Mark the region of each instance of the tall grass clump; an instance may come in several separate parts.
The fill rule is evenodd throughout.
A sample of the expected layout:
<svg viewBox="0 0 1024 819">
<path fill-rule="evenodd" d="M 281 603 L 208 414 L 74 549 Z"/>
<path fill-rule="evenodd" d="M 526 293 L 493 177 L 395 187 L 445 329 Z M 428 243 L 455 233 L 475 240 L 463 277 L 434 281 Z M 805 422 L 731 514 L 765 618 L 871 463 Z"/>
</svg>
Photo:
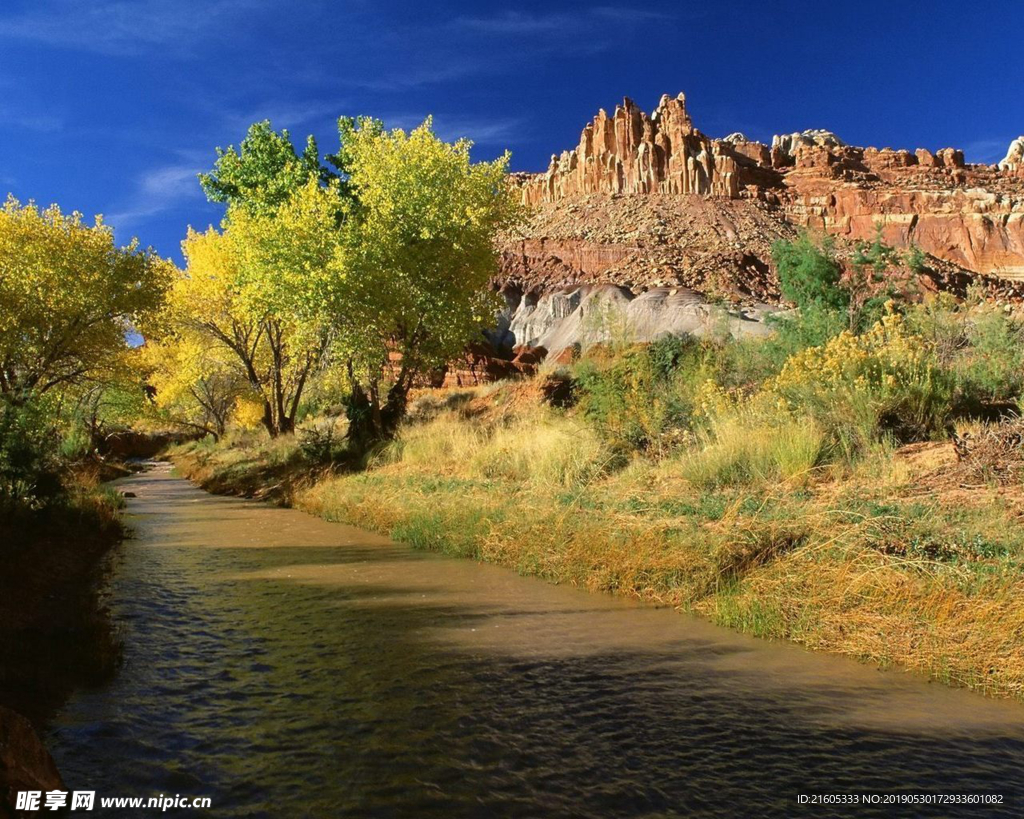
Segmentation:
<svg viewBox="0 0 1024 819">
<path fill-rule="evenodd" d="M 784 418 L 773 421 L 736 414 L 714 418 L 697 436 L 693 446 L 684 450 L 672 460 L 669 469 L 699 488 L 708 489 L 731 485 L 776 483 L 780 481 L 798 483 L 807 481 L 822 460 L 826 449 L 825 433 L 813 419 Z"/>
<path fill-rule="evenodd" d="M 570 488 L 586 482 L 604 473 L 615 461 L 614 455 L 590 426 L 577 419 L 546 414 L 519 418 L 513 423 L 496 427 L 484 446 L 477 451 L 470 461 L 471 468 L 483 477 L 547 486 Z"/>
<path fill-rule="evenodd" d="M 378 464 L 396 464 L 433 469 L 442 472 L 457 472 L 484 446 L 487 436 L 486 431 L 473 421 L 450 415 L 441 415 L 426 421 L 405 423 L 400 429 L 397 437 L 378 454 L 374 462 Z"/>
<path fill-rule="evenodd" d="M 461 477 L 563 487 L 572 487 L 604 473 L 615 460 L 613 454 L 593 428 L 581 419 L 568 417 L 543 408 L 533 408 L 508 418 L 483 421 L 451 415 L 442 415 L 420 423 L 410 422 L 403 426 L 398 437 L 377 458 L 378 465 L 392 464 Z"/>
</svg>

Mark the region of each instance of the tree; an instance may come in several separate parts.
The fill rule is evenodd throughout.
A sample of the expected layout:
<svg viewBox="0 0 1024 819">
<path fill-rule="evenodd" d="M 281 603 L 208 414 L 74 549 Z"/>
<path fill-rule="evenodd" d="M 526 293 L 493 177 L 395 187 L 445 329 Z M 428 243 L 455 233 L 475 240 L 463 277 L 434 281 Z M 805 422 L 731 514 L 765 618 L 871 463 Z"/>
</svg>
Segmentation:
<svg viewBox="0 0 1024 819">
<path fill-rule="evenodd" d="M 104 438 L 111 432 L 125 429 L 144 416 L 149 408 L 145 378 L 139 366 L 141 348 L 126 348 L 101 371 L 92 375 L 88 381 L 60 391 L 54 414 L 61 419 L 63 430 L 62 454 L 70 458 L 81 457 L 101 445 Z"/>
<path fill-rule="evenodd" d="M 0 396 L 17 405 L 56 389 L 82 383 L 98 373 L 126 348 L 126 333 L 159 305 L 174 268 L 149 251 L 141 250 L 135 240 L 126 247 L 116 247 L 112 231 L 98 216 L 93 226 L 85 225 L 80 214 L 65 215 L 55 206 L 40 211 L 32 202 L 25 206 L 10 197 L 0 211 Z"/>
<path fill-rule="evenodd" d="M 515 218 L 517 210 L 506 181 L 508 154 L 492 162 L 472 163 L 467 139 L 448 144 L 434 135 L 430 118 L 410 133 L 399 130 L 385 131 L 381 123 L 367 118 L 339 120 L 341 148 L 336 160 L 345 171 L 352 198 L 340 228 L 340 243 L 327 282 L 335 355 L 344 362 L 350 382 L 350 437 L 359 446 L 392 436 L 406 409 L 407 395 L 417 375 L 452 360 L 494 318 L 497 302 L 488 285 L 498 270 L 495 236 Z"/>
<path fill-rule="evenodd" d="M 166 325 L 180 337 L 195 337 L 229 355 L 254 396 L 263 404 L 263 425 L 271 436 L 293 431 L 304 389 L 323 356 L 330 335 L 322 320 L 326 272 L 337 246 L 338 194 L 333 186 L 324 188 L 311 179 L 274 211 L 250 211 L 240 206 L 231 206 L 222 231 L 190 232 L 183 245 L 188 266 L 169 292 Z"/>
<path fill-rule="evenodd" d="M 187 273 L 175 284 L 169 321 L 179 335 L 197 332 L 233 356 L 251 391 L 263 408 L 263 424 L 271 436 L 293 431 L 303 392 L 322 357 L 330 334 L 322 321 L 325 271 L 338 243 L 338 227 L 343 215 L 344 183 L 321 165 L 315 140 L 308 136 L 305 151 L 297 153 L 286 130 L 275 133 L 268 121 L 253 124 L 239 148 L 219 149 L 213 172 L 199 176 L 209 200 L 229 205 L 220 231 L 190 232 L 184 244 L 188 265 Z"/>
<path fill-rule="evenodd" d="M 799 314 L 779 319 L 775 323 L 779 331 L 778 346 L 784 357 L 798 349 L 823 344 L 840 331 L 845 323 L 849 304 L 849 294 L 841 285 L 842 270 L 836 259 L 832 240 L 827 237 L 816 240 L 806 233 L 801 233 L 795 241 L 777 241 L 772 248 L 772 255 L 777 267 L 782 296 L 797 306 Z"/>
<path fill-rule="evenodd" d="M 824 237 L 817 242 L 806 232 L 800 234 L 795 241 L 777 241 L 772 248 L 772 255 L 777 267 L 782 295 L 801 310 L 816 307 L 831 310 L 843 310 L 847 308 L 848 296 L 840 286 L 842 270 L 835 258 L 834 245 L 830 238 Z"/>
<path fill-rule="evenodd" d="M 848 311 L 850 331 L 857 332 L 873 325 L 885 314 L 885 303 L 897 297 L 908 297 L 916 288 L 915 278 L 924 268 L 924 254 L 914 246 L 905 256 L 883 241 L 883 224 L 876 223 L 873 241 L 857 241 L 851 263 L 851 270 L 844 285 L 850 294 Z"/>
<path fill-rule="evenodd" d="M 237 150 L 231 145 L 226 149 L 217 148 L 217 158 L 212 172 L 200 175 L 200 182 L 209 200 L 255 212 L 273 211 L 287 200 L 296 189 L 307 183 L 311 177 L 326 185 L 333 178 L 329 171 L 321 165 L 316 140 L 308 135 L 305 150 L 300 154 L 296 152 L 287 130 L 275 133 L 268 120 L 253 124 Z"/>
<path fill-rule="evenodd" d="M 142 351 L 145 369 L 149 372 L 149 383 L 153 390 L 153 410 L 160 421 L 211 435 L 217 440 L 222 436 L 238 400 L 246 395 L 248 383 L 236 361 L 227 356 L 228 351 L 222 345 L 212 345 L 200 333 L 178 332 L 148 343 Z"/>
</svg>

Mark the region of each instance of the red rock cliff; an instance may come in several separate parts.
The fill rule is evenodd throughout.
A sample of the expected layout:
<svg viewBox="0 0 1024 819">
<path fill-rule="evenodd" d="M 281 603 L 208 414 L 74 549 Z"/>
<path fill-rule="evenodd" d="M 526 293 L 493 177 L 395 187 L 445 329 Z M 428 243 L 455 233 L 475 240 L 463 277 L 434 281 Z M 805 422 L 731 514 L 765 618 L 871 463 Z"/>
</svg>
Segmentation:
<svg viewBox="0 0 1024 819">
<path fill-rule="evenodd" d="M 777 136 L 771 146 L 748 140 L 741 133 L 714 140 L 695 129 L 682 94 L 663 98 L 650 117 L 627 98 L 610 117 L 603 109 L 583 130 L 577 148 L 553 157 L 545 173 L 516 175 L 523 200 L 534 212 L 524 235 L 510 238 L 505 247 L 505 278 L 519 286 L 549 288 L 558 284 L 606 281 L 641 288 L 684 284 L 698 288 L 716 277 L 730 279 L 739 291 L 761 296 L 771 293 L 770 242 L 803 227 L 824 231 L 848 241 L 873 238 L 876 224 L 881 224 L 886 241 L 898 247 L 915 246 L 944 263 L 971 273 L 1024 278 L 1024 136 L 1011 145 L 1005 160 L 997 166 L 967 164 L 961 151 L 951 148 L 909 151 L 849 146 L 829 131 L 813 131 Z"/>
</svg>

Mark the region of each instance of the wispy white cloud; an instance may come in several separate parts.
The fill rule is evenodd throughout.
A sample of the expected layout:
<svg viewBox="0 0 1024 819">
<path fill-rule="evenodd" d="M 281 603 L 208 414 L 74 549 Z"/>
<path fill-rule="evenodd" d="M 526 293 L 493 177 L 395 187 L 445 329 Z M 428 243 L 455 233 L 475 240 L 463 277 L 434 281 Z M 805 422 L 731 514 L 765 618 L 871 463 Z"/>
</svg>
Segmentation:
<svg viewBox="0 0 1024 819">
<path fill-rule="evenodd" d="M 92 0 L 88 3 L 77 0 L 42 0 L 29 11 L 0 20 L 0 38 L 17 39 L 53 46 L 113 55 L 136 55 L 146 52 L 156 45 L 170 46 L 182 50 L 188 50 L 198 37 L 219 30 L 228 20 L 265 4 L 266 0 L 112 0 Z"/>
<path fill-rule="evenodd" d="M 30 110 L 21 110 L 11 105 L 0 104 L 0 129 L 13 127 L 25 130 L 48 133 L 63 130 L 64 122 L 62 118 L 52 113 L 37 112 Z"/>
<path fill-rule="evenodd" d="M 452 22 L 455 27 L 483 33 L 499 35 L 563 35 L 567 37 L 579 37 L 580 27 L 591 30 L 611 23 L 626 24 L 673 19 L 670 15 L 648 10 L 616 6 L 600 6 L 576 13 L 556 12 L 533 14 L 512 10 L 485 17 L 458 17 Z"/>
<path fill-rule="evenodd" d="M 1011 136 L 981 139 L 970 142 L 963 147 L 966 161 L 976 163 L 994 164 L 1000 161 L 1005 157 L 1008 147 L 1015 137 Z"/>
<path fill-rule="evenodd" d="M 197 176 L 207 168 L 193 158 L 179 162 L 154 167 L 141 174 L 136 181 L 135 190 L 122 206 L 107 215 L 107 221 L 119 229 L 126 229 L 145 219 L 189 202 L 201 199 L 203 195 Z"/>
</svg>

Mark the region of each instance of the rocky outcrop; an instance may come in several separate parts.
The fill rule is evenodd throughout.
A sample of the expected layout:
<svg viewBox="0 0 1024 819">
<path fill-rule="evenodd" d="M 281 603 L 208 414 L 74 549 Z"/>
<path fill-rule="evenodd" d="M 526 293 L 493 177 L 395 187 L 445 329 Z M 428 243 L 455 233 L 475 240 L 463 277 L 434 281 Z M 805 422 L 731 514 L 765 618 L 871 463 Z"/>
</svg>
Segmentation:
<svg viewBox="0 0 1024 819">
<path fill-rule="evenodd" d="M 9 709 L 0 706 L 0 819 L 34 815 L 21 811 L 15 811 L 18 791 L 35 791 L 64 790 L 63 782 L 55 763 L 26 718 Z"/>
<path fill-rule="evenodd" d="M 1024 172 L 1024 134 L 1011 142 L 1005 157 L 999 164 L 999 169 L 1009 173 L 1020 172 Z"/>
<path fill-rule="evenodd" d="M 436 382 L 430 385 L 448 388 L 459 387 L 469 387 L 527 375 L 531 375 L 535 372 L 538 361 L 543 358 L 543 354 L 534 360 L 524 361 L 518 357 L 502 356 L 502 348 L 489 344 L 480 343 L 470 345 L 462 356 L 449 363 Z"/>
<path fill-rule="evenodd" d="M 957 148 L 902 150 L 849 146 L 832 131 L 814 130 L 776 136 L 769 147 L 737 133 L 715 140 L 695 128 L 682 93 L 674 98 L 664 96 L 650 117 L 627 98 L 611 115 L 602 110 L 583 130 L 577 147 L 553 157 L 546 173 L 517 175 L 514 181 L 532 214 L 524 230 L 503 242 L 502 283 L 542 295 L 567 286 L 613 284 L 638 292 L 651 288 L 684 287 L 741 302 L 778 299 L 770 250 L 772 243 L 807 227 L 835 235 L 843 248 L 873 237 L 880 223 L 886 241 L 900 248 L 918 247 L 950 276 L 977 274 L 1024 279 L 1024 137 L 1015 141 L 999 166 L 969 164 Z"/>
<path fill-rule="evenodd" d="M 684 288 L 654 288 L 635 294 L 625 287 L 580 285 L 551 291 L 539 296 L 532 294 L 523 295 L 513 289 L 504 290 L 506 304 L 501 323 L 504 329 L 494 339 L 498 345 L 522 345 L 516 361 L 538 362 L 545 356 L 558 361 L 566 351 L 585 349 L 590 346 L 614 341 L 649 342 L 666 335 L 693 335 L 699 337 L 714 334 L 728 334 L 738 337 L 764 336 L 771 332 L 763 320 L 779 308 L 764 304 L 754 304 L 741 308 L 727 308 L 719 304 L 711 304 L 697 292 Z"/>
<path fill-rule="evenodd" d="M 774 277 L 769 268 L 772 244 L 779 239 L 792 239 L 797 230 L 778 216 L 778 208 L 758 200 L 660 194 L 634 194 L 615 196 L 592 194 L 535 207 L 523 233 L 508 237 L 502 245 L 502 284 L 527 292 L 534 290 L 544 292 L 572 285 L 613 283 L 637 292 L 654 287 L 682 287 L 733 300 L 771 300 L 777 295 Z"/>
<path fill-rule="evenodd" d="M 738 193 L 735 161 L 722 140 L 716 143 L 694 128 L 686 107 L 684 94 L 674 98 L 664 95 L 650 118 L 627 97 L 611 117 L 602 109 L 583 130 L 577 148 L 552 157 L 547 173 L 524 180 L 523 191 L 525 201 L 531 204 L 557 201 L 566 197 L 596 193 L 638 193 L 709 194 L 734 198 Z"/>
<path fill-rule="evenodd" d="M 836 135 L 832 132 L 820 129 L 812 129 L 785 135 L 777 135 L 773 137 L 772 151 L 795 160 L 797 151 L 802 148 L 823 148 L 827 150 L 845 147 L 845 143 Z"/>
</svg>

